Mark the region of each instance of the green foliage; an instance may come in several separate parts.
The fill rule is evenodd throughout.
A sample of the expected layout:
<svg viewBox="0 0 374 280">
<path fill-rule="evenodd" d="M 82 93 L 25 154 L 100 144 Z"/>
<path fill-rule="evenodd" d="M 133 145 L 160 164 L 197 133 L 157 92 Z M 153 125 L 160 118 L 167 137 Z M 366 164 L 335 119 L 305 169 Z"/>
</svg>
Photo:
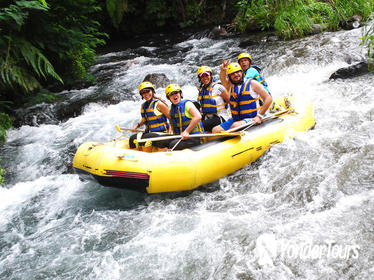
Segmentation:
<svg viewBox="0 0 374 280">
<path fill-rule="evenodd" d="M 303 37 L 304 35 L 309 33 L 312 29 L 313 22 L 310 17 L 308 13 L 307 6 L 301 1 L 295 1 L 294 5 L 291 8 L 287 5 L 283 5 L 279 7 L 278 14 L 274 23 L 274 27 L 282 37 L 288 39 L 298 37 Z"/>
<path fill-rule="evenodd" d="M 101 9 L 96 3 L 96 0 L 68 0 L 64 1 L 54 0 L 48 0 L 48 6 L 45 0 L 33 1 L 20 0 L 16 1 L 9 1 L 9 5 L 0 9 L 0 97 L 2 92 L 27 93 L 33 92 L 49 82 L 53 79 L 58 81 L 80 79 L 87 76 L 86 69 L 91 65 L 95 58 L 95 50 L 98 45 L 106 44 L 104 40 L 107 35 L 99 31 L 100 24 L 96 20 Z"/>
<path fill-rule="evenodd" d="M 9 116 L 7 114 L 0 112 L 0 142 L 4 142 L 6 139 L 7 135 L 6 131 L 13 126 Z M 0 184 L 1 186 L 4 185 L 4 180 L 3 175 L 5 172 L 5 171 L 0 165 Z M 2 159 L 0 157 L 0 163 Z M 1 101 L 0 104 L 1 105 L 2 105 Z"/>
<path fill-rule="evenodd" d="M 47 9 L 43 2 L 37 1 L 17 1 L 6 8 L 0 9 L 0 87 L 5 88 L 20 89 L 26 92 L 30 92 L 41 86 L 39 82 L 41 77 L 45 80 L 47 76 L 52 77 L 62 82 L 61 78 L 55 71 L 52 65 L 42 52 L 40 48 L 37 48 L 33 42 L 25 39 L 23 33 L 23 28 L 26 23 L 29 16 L 32 11 L 46 11 Z"/>
<path fill-rule="evenodd" d="M 373 62 L 374 56 L 374 25 L 372 21 L 365 29 L 364 27 L 363 35 L 361 39 L 361 45 L 366 46 L 368 50 L 369 63 L 369 67 L 371 71 L 374 71 L 374 66 Z"/>
<path fill-rule="evenodd" d="M 55 0 L 49 0 L 49 13 L 34 24 L 42 27 L 33 31 L 36 38 L 41 42 L 56 68 L 61 74 L 64 80 L 71 80 L 84 78 L 87 74 L 86 70 L 92 63 L 96 57 L 95 52 L 97 46 L 105 44 L 104 40 L 108 35 L 99 31 L 100 25 L 95 19 L 101 11 L 101 8 L 97 5 L 95 0 L 67 0 L 63 1 Z"/>
<path fill-rule="evenodd" d="M 12 123 L 9 116 L 7 114 L 0 112 L 0 142 L 4 142 L 6 139 L 7 134 L 6 133 L 7 130 L 12 127 Z"/>
<path fill-rule="evenodd" d="M 273 19 L 274 12 L 271 6 L 267 5 L 267 0 L 251 1 L 245 0 L 241 0 L 236 4 L 239 9 L 240 13 L 238 17 L 237 25 L 240 30 L 244 31 L 252 25 L 257 25 L 263 30 L 271 28 L 274 24 L 274 17 Z"/>
<path fill-rule="evenodd" d="M 304 36 L 311 33 L 313 24 L 318 24 L 330 30 L 334 30 L 338 29 L 339 25 L 344 25 L 353 15 L 360 15 L 366 20 L 374 10 L 374 0 L 327 0 L 323 1 L 313 0 L 295 0 L 291 1 L 273 0 L 242 0 L 237 2 L 237 6 L 240 12 L 237 18 L 237 25 L 238 29 L 244 31 L 254 25 L 258 25 L 262 30 L 274 28 L 281 37 L 288 39 Z"/>
<path fill-rule="evenodd" d="M 115 27 L 122 31 L 128 31 L 133 33 L 150 32 L 158 30 L 166 30 L 206 25 L 210 26 L 214 24 L 221 24 L 228 20 L 230 16 L 236 12 L 235 4 L 237 0 L 227 0 L 223 1 L 209 0 L 139 0 L 135 1 L 115 0 L 106 0 L 106 9 L 112 22 Z M 122 6 L 125 1 L 126 5 Z"/>
<path fill-rule="evenodd" d="M 339 22 L 339 18 L 335 12 L 334 11 L 331 5 L 325 2 L 310 1 L 309 3 L 310 4 L 305 7 L 306 9 L 306 13 L 313 23 L 318 24 L 325 24 L 335 28 L 338 26 Z"/>
<path fill-rule="evenodd" d="M 128 12 L 128 0 L 106 0 L 106 7 L 111 20 L 114 27 L 117 29 L 119 28 L 119 25 L 122 21 L 125 12 Z"/>
<path fill-rule="evenodd" d="M 3 175 L 5 172 L 5 170 L 4 169 L 0 167 L 0 185 L 3 186 L 4 186 L 4 180 Z M 0 157 L 0 163 L 2 159 Z"/>
<path fill-rule="evenodd" d="M 27 98 L 25 101 L 25 105 L 27 106 L 31 106 L 36 105 L 42 103 L 52 103 L 58 101 L 63 101 L 64 99 L 63 95 L 56 95 L 55 93 L 49 92 L 49 91 L 45 89 L 41 89 L 41 90 L 34 94 L 27 97 Z"/>
</svg>

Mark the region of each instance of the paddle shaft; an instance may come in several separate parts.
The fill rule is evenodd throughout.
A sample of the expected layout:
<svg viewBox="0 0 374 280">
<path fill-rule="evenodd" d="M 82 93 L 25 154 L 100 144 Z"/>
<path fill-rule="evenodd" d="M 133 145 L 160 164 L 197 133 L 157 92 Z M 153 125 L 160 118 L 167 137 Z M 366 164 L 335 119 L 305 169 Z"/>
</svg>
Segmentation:
<svg viewBox="0 0 374 280">
<path fill-rule="evenodd" d="M 221 133 L 203 134 L 191 134 L 190 133 L 189 138 L 210 137 L 221 136 L 221 137 L 228 136 L 239 136 L 242 134 L 240 133 L 228 133 L 224 132 L 226 133 Z M 178 139 L 182 137 L 182 135 L 171 135 L 167 136 L 164 136 L 149 138 L 137 140 L 137 143 L 143 143 L 149 141 L 160 141 L 165 140 Z"/>
<path fill-rule="evenodd" d="M 135 130 L 127 128 L 120 128 L 118 124 L 114 127 L 116 127 L 117 131 L 121 133 L 122 131 L 126 131 L 139 132 L 146 132 L 143 130 L 139 130 L 137 129 Z"/>
<path fill-rule="evenodd" d="M 120 128 L 121 130 L 126 131 L 139 132 L 143 132 L 143 133 L 146 131 L 137 129 L 135 130 L 127 128 Z"/>
<path fill-rule="evenodd" d="M 235 132 L 235 131 L 247 129 L 255 125 L 253 121 L 250 123 L 246 123 L 240 126 L 227 130 L 227 132 Z M 290 111 L 290 109 L 286 109 L 286 110 L 278 112 L 274 114 L 267 116 L 262 119 L 262 121 L 265 121 L 271 119 L 277 118 L 281 115 L 286 113 Z"/>
</svg>

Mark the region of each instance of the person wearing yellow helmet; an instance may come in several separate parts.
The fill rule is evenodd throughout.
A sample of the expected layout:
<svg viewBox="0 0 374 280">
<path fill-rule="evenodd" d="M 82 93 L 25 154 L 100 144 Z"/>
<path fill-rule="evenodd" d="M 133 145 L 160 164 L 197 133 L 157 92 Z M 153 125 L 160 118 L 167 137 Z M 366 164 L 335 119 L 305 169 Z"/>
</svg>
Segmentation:
<svg viewBox="0 0 374 280">
<path fill-rule="evenodd" d="M 243 74 L 245 78 L 252 78 L 256 79 L 259 83 L 263 85 L 267 92 L 271 93 L 270 92 L 268 88 L 268 85 L 262 73 L 261 72 L 261 68 L 252 64 L 252 58 L 250 54 L 248 53 L 244 52 L 239 54 L 237 60 L 241 67 L 243 71 Z"/>
<path fill-rule="evenodd" d="M 256 125 L 261 123 L 264 115 L 273 101 L 271 96 L 258 81 L 252 78 L 243 78 L 243 71 L 241 67 L 237 62 L 230 63 L 224 59 L 220 69 L 220 77 L 222 84 L 230 94 L 230 106 L 232 117 L 227 121 L 213 128 L 212 132 L 216 133 L 248 123 L 252 121 Z"/>
<path fill-rule="evenodd" d="M 214 127 L 229 119 L 230 115 L 228 111 L 229 95 L 226 89 L 222 86 L 221 82 L 213 79 L 213 73 L 211 68 L 207 66 L 202 66 L 198 68 L 197 74 L 200 84 L 198 99 L 202 113 L 204 130 L 210 132 L 211 132 Z"/>
<path fill-rule="evenodd" d="M 154 145 L 160 148 L 165 147 L 173 148 L 176 150 L 180 150 L 194 146 L 199 145 L 203 139 L 197 138 L 189 138 L 189 134 L 197 134 L 204 133 L 203 125 L 201 121 L 202 117 L 200 113 L 191 100 L 183 100 L 181 87 L 177 83 L 172 83 L 167 86 L 165 90 L 166 97 L 172 104 L 170 110 L 170 122 L 174 135 L 182 135 L 182 142 L 180 139 L 166 140 L 155 142 Z"/>
<path fill-rule="evenodd" d="M 139 139 L 150 138 L 151 136 L 155 137 L 154 133 L 163 133 L 168 132 L 169 128 L 168 117 L 169 119 L 169 108 L 165 102 L 159 98 L 155 96 L 155 90 L 154 86 L 151 82 L 145 81 L 140 84 L 138 91 L 141 96 L 145 101 L 141 106 L 141 119 L 138 123 L 133 126 L 133 131 L 137 130 L 141 126 L 146 125 L 145 134 L 141 133 L 135 134 L 130 137 L 129 142 L 130 148 L 134 148 L 138 147 L 138 149 L 144 151 L 148 152 L 152 151 L 152 147 L 151 143 L 140 144 L 137 146 L 134 142 L 135 139 Z"/>
</svg>

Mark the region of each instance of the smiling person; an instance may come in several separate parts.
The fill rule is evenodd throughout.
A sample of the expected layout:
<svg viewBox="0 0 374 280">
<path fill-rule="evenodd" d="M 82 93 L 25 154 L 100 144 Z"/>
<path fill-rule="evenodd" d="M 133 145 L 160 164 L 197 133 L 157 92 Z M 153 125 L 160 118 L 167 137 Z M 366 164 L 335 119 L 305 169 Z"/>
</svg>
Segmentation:
<svg viewBox="0 0 374 280">
<path fill-rule="evenodd" d="M 230 106 L 232 118 L 225 122 L 213 128 L 213 133 L 217 133 L 228 129 L 237 127 L 244 124 L 252 121 L 256 125 L 262 123 L 262 120 L 265 114 L 272 102 L 272 97 L 259 82 L 252 78 L 244 78 L 243 71 L 240 65 L 235 62 L 229 64 L 229 60 L 225 61 L 223 58 L 223 62 L 220 68 L 220 77 L 222 84 L 230 94 Z"/>
<path fill-rule="evenodd" d="M 200 66 L 197 72 L 200 85 L 198 100 L 200 104 L 202 115 L 203 122 L 203 126 L 205 131 L 211 132 L 214 127 L 224 122 L 230 118 L 230 115 L 228 111 L 228 106 L 230 99 L 230 97 L 226 89 L 222 86 L 221 82 L 213 79 L 213 73 L 211 68 L 207 66 Z"/>
<path fill-rule="evenodd" d="M 132 149 L 136 148 L 143 151 L 148 152 L 152 151 L 152 142 L 141 143 L 138 145 L 134 143 L 135 138 L 136 140 L 154 137 L 159 135 L 156 133 L 167 133 L 169 130 L 169 125 L 168 120 L 169 116 L 169 108 L 165 102 L 155 96 L 155 89 L 153 84 L 147 81 L 144 82 L 139 85 L 139 93 L 145 101 L 141 107 L 141 120 L 132 128 L 134 133 L 141 126 L 145 125 L 146 129 L 144 135 L 142 132 L 132 135 L 129 140 L 129 144 Z"/>
<path fill-rule="evenodd" d="M 237 60 L 241 67 L 243 71 L 243 74 L 245 78 L 253 78 L 257 80 L 260 84 L 262 84 L 266 91 L 270 93 L 267 82 L 265 80 L 261 72 L 261 71 L 260 67 L 252 65 L 252 58 L 250 54 L 245 52 L 241 53 L 240 53 Z"/>
<path fill-rule="evenodd" d="M 172 83 L 166 87 L 165 92 L 167 98 L 172 103 L 170 111 L 170 122 L 174 135 L 181 135 L 183 140 L 177 139 L 158 141 L 153 144 L 160 148 L 165 147 L 169 147 L 169 149 L 180 150 L 198 145 L 202 143 L 203 139 L 201 138 L 189 138 L 190 134 L 200 134 L 204 133 L 204 131 L 201 119 L 203 119 L 199 111 L 195 106 L 192 101 L 188 100 L 183 100 L 182 91 L 180 86 L 176 83 Z"/>
</svg>

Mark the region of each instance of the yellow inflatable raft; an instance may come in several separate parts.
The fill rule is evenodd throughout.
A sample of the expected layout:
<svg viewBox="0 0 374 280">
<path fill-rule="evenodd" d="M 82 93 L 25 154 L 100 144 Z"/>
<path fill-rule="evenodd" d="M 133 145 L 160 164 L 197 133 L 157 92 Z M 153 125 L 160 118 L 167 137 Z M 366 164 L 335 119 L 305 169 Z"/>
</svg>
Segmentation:
<svg viewBox="0 0 374 280">
<path fill-rule="evenodd" d="M 299 132 L 303 132 L 312 128 L 315 124 L 312 104 L 301 97 L 291 95 L 276 99 L 276 103 L 287 109 L 276 117 L 268 119 L 260 125 L 251 127 L 241 133 L 241 135 L 220 137 L 199 146 L 179 151 L 147 153 L 128 149 L 128 139 L 116 140 L 106 143 L 88 142 L 84 143 L 78 148 L 73 161 L 73 166 L 76 172 L 81 178 L 95 180 L 105 186 L 124 188 L 141 192 L 152 193 L 169 192 L 191 190 L 203 185 L 214 181 L 238 170 L 247 164 L 255 161 L 271 146 L 281 142 L 287 137 L 293 137 Z"/>
</svg>

